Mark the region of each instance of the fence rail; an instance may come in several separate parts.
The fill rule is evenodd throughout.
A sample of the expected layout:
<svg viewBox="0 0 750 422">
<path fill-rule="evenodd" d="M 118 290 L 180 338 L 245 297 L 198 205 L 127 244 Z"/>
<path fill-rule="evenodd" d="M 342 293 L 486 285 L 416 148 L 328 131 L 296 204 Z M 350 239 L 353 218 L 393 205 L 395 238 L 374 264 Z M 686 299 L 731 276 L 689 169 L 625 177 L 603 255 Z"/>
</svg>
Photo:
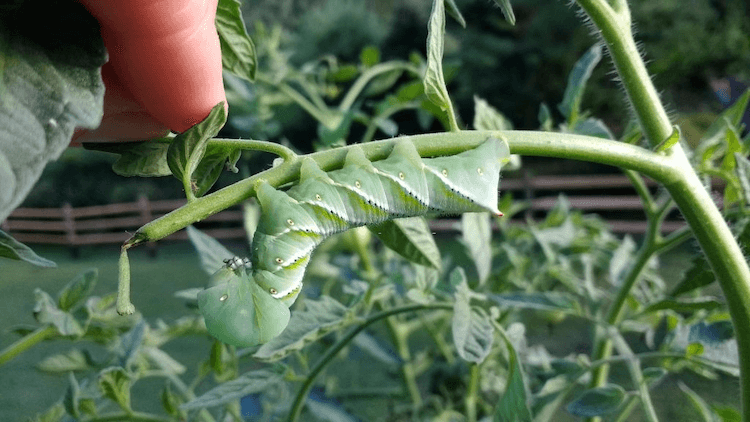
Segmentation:
<svg viewBox="0 0 750 422">
<path fill-rule="evenodd" d="M 185 200 L 152 200 L 142 197 L 136 202 L 74 208 L 68 204 L 58 208 L 18 208 L 0 225 L 2 229 L 21 242 L 33 244 L 60 244 L 75 247 L 86 245 L 123 243 L 139 227 L 185 204 Z M 626 177 L 621 175 L 534 176 L 524 173 L 522 177 L 501 180 L 502 193 L 512 192 L 514 199 L 527 201 L 528 207 L 521 219 L 537 219 L 543 217 L 557 203 L 559 191 L 565 192 L 572 207 L 588 213 L 598 213 L 607 221 L 614 232 L 639 234 L 646 231 L 646 219 L 641 202 Z M 243 212 L 239 207 L 234 207 L 207 218 L 199 224 L 200 229 L 218 239 L 244 239 Z M 664 232 L 671 232 L 685 225 L 678 213 L 674 212 L 665 220 L 663 228 Z M 438 220 L 431 223 L 434 230 L 439 231 L 457 230 L 459 226 L 455 220 Z M 187 240 L 186 231 L 180 231 L 170 236 L 165 240 Z M 655 191 L 658 185 L 647 179 L 647 185 Z M 716 192 L 715 198 L 721 198 L 720 193 Z"/>
</svg>

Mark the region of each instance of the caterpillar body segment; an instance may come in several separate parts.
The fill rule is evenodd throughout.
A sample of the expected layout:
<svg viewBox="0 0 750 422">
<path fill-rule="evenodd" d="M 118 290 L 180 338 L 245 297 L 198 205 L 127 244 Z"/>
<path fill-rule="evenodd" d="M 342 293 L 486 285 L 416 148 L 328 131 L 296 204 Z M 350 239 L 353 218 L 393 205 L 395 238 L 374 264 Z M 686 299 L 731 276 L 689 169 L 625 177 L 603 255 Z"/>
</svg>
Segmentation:
<svg viewBox="0 0 750 422">
<path fill-rule="evenodd" d="M 352 147 L 347 154 L 343 168 L 328 172 L 321 170 L 313 159 L 305 159 L 301 166 L 299 183 L 284 192 L 261 180 L 256 186 L 256 193 L 262 212 L 252 243 L 251 266 L 243 265 L 239 268 L 229 268 L 236 277 L 229 277 L 227 282 L 206 290 L 199 295 L 199 304 L 210 333 L 222 341 L 237 345 L 261 344 L 283 331 L 289 320 L 289 309 L 301 291 L 305 270 L 314 248 L 330 235 L 363 225 L 378 224 L 390 219 L 430 214 L 446 215 L 488 211 L 502 216 L 496 206 L 500 169 L 509 157 L 508 144 L 496 138 L 490 138 L 477 148 L 449 157 L 421 158 L 410 141 L 398 141 L 387 159 L 374 162 L 369 161 L 360 147 Z M 228 266 L 237 267 L 235 259 Z M 245 299 L 243 304 L 234 299 Z"/>
</svg>

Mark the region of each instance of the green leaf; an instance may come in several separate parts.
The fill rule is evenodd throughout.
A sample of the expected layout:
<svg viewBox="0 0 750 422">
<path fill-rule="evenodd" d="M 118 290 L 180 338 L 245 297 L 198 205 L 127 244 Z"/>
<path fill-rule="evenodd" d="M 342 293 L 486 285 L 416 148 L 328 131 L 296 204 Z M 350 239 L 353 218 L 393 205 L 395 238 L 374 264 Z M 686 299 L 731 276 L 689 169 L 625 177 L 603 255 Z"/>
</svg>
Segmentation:
<svg viewBox="0 0 750 422">
<path fill-rule="evenodd" d="M 37 321 L 42 324 L 49 324 L 54 325 L 60 335 L 67 336 L 80 336 L 84 334 L 84 330 L 72 315 L 59 309 L 51 297 L 45 292 L 37 287 L 34 292 L 36 300 L 34 308 L 34 316 Z"/>
<path fill-rule="evenodd" d="M 454 0 L 444 0 L 444 5 L 448 14 L 458 22 L 461 27 L 466 28 L 466 22 Z"/>
<path fill-rule="evenodd" d="M 44 372 L 60 374 L 76 371 L 83 371 L 90 368 L 90 357 L 85 353 L 79 349 L 72 349 L 64 353 L 47 357 L 35 365 L 37 369 Z"/>
<path fill-rule="evenodd" d="M 599 44 L 595 44 L 577 61 L 573 69 L 569 75 L 567 85 L 562 102 L 559 106 L 559 110 L 566 118 L 569 126 L 574 127 L 578 120 L 581 102 L 586 85 L 594 69 L 602 57 L 602 46 Z"/>
<path fill-rule="evenodd" d="M 80 387 L 73 373 L 72 372 L 68 374 L 69 384 L 63 397 L 63 404 L 67 413 L 75 418 L 80 418 L 81 414 L 79 407 L 79 403 L 81 394 Z"/>
<path fill-rule="evenodd" d="M 68 145 L 76 127 L 93 128 L 98 126 L 102 117 L 104 89 L 99 70 L 106 60 L 106 53 L 99 32 L 99 25 L 83 6 L 75 2 L 45 2 L 42 8 L 38 3 L 27 1 L 14 8 L 0 12 L 0 129 L 0 221 L 4 220 L 23 200 L 39 177 L 46 163 L 57 158 Z"/>
<path fill-rule="evenodd" d="M 73 279 L 58 293 L 57 306 L 64 311 L 71 311 L 77 309 L 92 292 L 96 284 L 98 276 L 98 270 L 95 268 L 91 268 L 79 274 Z"/>
<path fill-rule="evenodd" d="M 711 408 L 718 417 L 721 422 L 741 422 L 742 418 L 740 412 L 736 409 L 728 406 L 711 404 Z"/>
<path fill-rule="evenodd" d="M 516 19 L 511 5 L 509 0 L 494 0 L 496 4 L 500 7 L 506 21 L 512 25 L 515 25 Z"/>
<path fill-rule="evenodd" d="M 546 103 L 541 103 L 538 114 L 538 120 L 540 125 L 540 129 L 544 131 L 552 131 L 554 123 L 551 112 L 549 108 Z"/>
<path fill-rule="evenodd" d="M 716 120 L 709 126 L 701 140 L 701 144 L 705 141 L 720 135 L 729 126 L 737 128 L 742 120 L 742 118 L 750 100 L 750 89 L 747 89 L 742 95 L 733 105 L 724 110 Z"/>
<path fill-rule="evenodd" d="M 742 191 L 740 192 L 744 205 L 750 205 L 750 161 L 743 155 L 737 152 L 734 154 L 736 165 L 735 171 Z"/>
<path fill-rule="evenodd" d="M 624 389 L 618 385 L 606 385 L 608 386 L 599 387 L 587 390 L 577 397 L 575 400 L 568 404 L 567 409 L 573 415 L 581 417 L 592 417 L 609 414 L 615 412 L 624 401 L 626 397 L 626 393 Z"/>
<path fill-rule="evenodd" d="M 512 122 L 483 99 L 475 95 L 474 98 L 474 114 L 473 127 L 477 130 L 512 130 L 513 128 Z"/>
<path fill-rule="evenodd" d="M 398 219 L 390 220 L 380 224 L 368 226 L 369 229 L 388 247 L 410 261 L 418 264 L 440 269 L 441 265 L 441 256 L 426 220 L 422 217 L 411 217 Z"/>
<path fill-rule="evenodd" d="M 424 78 L 424 90 L 429 100 L 443 111 L 450 114 L 449 120 L 455 120 L 453 113 L 451 102 L 445 83 L 442 62 L 444 50 L 445 20 L 444 0 L 433 0 L 433 4 L 428 27 L 427 54 L 427 66 Z"/>
<path fill-rule="evenodd" d="M 194 171 L 193 178 L 196 187 L 195 196 L 201 196 L 207 192 L 214 184 L 224 170 L 228 170 L 237 173 L 236 164 L 241 155 L 241 150 L 226 149 L 208 146 L 204 156 Z"/>
<path fill-rule="evenodd" d="M 58 267 L 54 262 L 39 256 L 27 246 L 19 242 L 0 229 L 0 257 L 16 260 L 21 260 L 40 267 L 53 268 Z"/>
<path fill-rule="evenodd" d="M 375 46 L 367 46 L 363 48 L 360 54 L 360 61 L 365 68 L 369 68 L 379 63 L 381 59 L 381 54 L 379 49 Z"/>
<path fill-rule="evenodd" d="M 496 294 L 487 296 L 500 305 L 504 307 L 515 309 L 530 309 L 555 312 L 562 311 L 576 315 L 580 313 L 578 302 L 574 296 L 567 293 L 560 292 L 526 293 L 518 292 L 520 293 Z"/>
<path fill-rule="evenodd" d="M 257 59 L 255 46 L 248 34 L 241 13 L 241 3 L 237 0 L 219 0 L 215 20 L 216 27 L 219 37 L 222 59 L 222 65 L 224 69 L 240 77 L 251 81 L 255 79 L 257 67 Z"/>
<path fill-rule="evenodd" d="M 491 240 L 492 236 L 492 232 L 489 213 L 466 213 L 462 214 L 462 243 L 466 248 L 476 267 L 480 285 L 484 284 L 491 272 L 492 256 Z"/>
<path fill-rule="evenodd" d="M 84 148 L 94 150 L 102 151 L 120 155 L 112 166 L 112 170 L 119 175 L 127 177 L 155 177 L 168 176 L 172 174 L 167 161 L 167 152 L 173 137 L 169 137 L 142 142 L 102 143 L 83 143 Z"/>
<path fill-rule="evenodd" d="M 124 412 L 130 412 L 130 391 L 131 381 L 129 376 L 122 367 L 112 367 L 106 369 L 99 373 L 98 380 L 98 385 L 103 395 L 117 404 Z"/>
<path fill-rule="evenodd" d="M 692 265 L 685 274 L 683 279 L 672 290 L 669 295 L 676 297 L 690 292 L 699 288 L 707 286 L 711 284 L 716 280 L 709 264 L 703 254 L 700 254 L 693 258 Z"/>
<path fill-rule="evenodd" d="M 208 235 L 197 229 L 191 225 L 186 228 L 189 239 L 195 248 L 200 258 L 202 268 L 207 274 L 211 275 L 224 266 L 225 260 L 233 258 L 235 255 L 223 246 L 220 242 Z"/>
<path fill-rule="evenodd" d="M 204 120 L 174 138 L 167 151 L 167 161 L 172 174 L 183 183 L 188 198 L 194 198 L 195 192 L 200 189 L 193 178 L 194 173 L 206 153 L 207 141 L 216 135 L 226 122 L 226 114 L 222 102 L 216 105 Z"/>
<path fill-rule="evenodd" d="M 219 406 L 234 401 L 251 394 L 262 393 L 279 388 L 283 383 L 283 379 L 280 374 L 264 369 L 259 370 L 250 371 L 243 374 L 234 380 L 223 383 L 202 395 L 180 406 L 180 410 L 191 410 Z"/>
<path fill-rule="evenodd" d="M 647 306 L 641 313 L 644 314 L 662 310 L 672 310 L 678 312 L 687 312 L 692 313 L 701 310 L 711 311 L 712 310 L 721 309 L 724 305 L 722 302 L 712 297 L 699 297 L 697 298 L 687 298 L 683 299 L 675 298 L 668 298 L 660 300 Z"/>
<path fill-rule="evenodd" d="M 140 319 L 131 329 L 120 337 L 120 342 L 118 346 L 117 353 L 120 360 L 119 363 L 122 367 L 128 367 L 138 356 L 145 336 L 146 326 L 145 320 Z"/>
<path fill-rule="evenodd" d="M 66 414 L 65 407 L 61 401 L 59 401 L 49 408 L 46 412 L 38 414 L 30 421 L 34 422 L 60 422 Z"/>
<path fill-rule="evenodd" d="M 614 136 L 607 126 L 601 119 L 591 118 L 585 118 L 587 119 L 577 121 L 574 128 L 572 128 L 573 133 L 584 135 L 597 137 L 605 139 L 614 139 Z"/>
<path fill-rule="evenodd" d="M 162 391 L 161 398 L 162 405 L 167 414 L 179 420 L 187 420 L 186 416 L 183 410 L 180 409 L 180 406 L 184 403 L 181 397 L 173 392 L 172 391 L 170 383 L 167 383 Z"/>
<path fill-rule="evenodd" d="M 494 338 L 494 330 L 488 316 L 476 309 L 472 309 L 469 303 L 468 297 L 462 295 L 462 299 L 457 299 L 454 305 L 454 311 L 452 319 L 452 331 L 453 339 L 458 355 L 467 362 L 480 363 L 484 361 L 491 351 Z"/>
<path fill-rule="evenodd" d="M 673 131 L 667 139 L 663 140 L 655 149 L 656 152 L 661 152 L 667 150 L 677 143 L 678 143 L 681 137 L 681 133 L 680 128 L 676 125 L 673 126 Z"/>
<path fill-rule="evenodd" d="M 736 340 L 733 336 L 731 321 L 725 320 L 708 324 L 702 321 L 691 325 L 679 325 L 672 334 L 670 349 L 695 355 L 700 350 L 694 345 L 698 344 L 702 345 L 701 362 L 715 369 L 734 376 L 739 376 L 739 357 Z"/>
<path fill-rule="evenodd" d="M 390 91 L 403 74 L 403 69 L 396 68 L 389 71 L 380 73 L 376 76 L 368 83 L 366 88 L 363 93 L 364 96 L 377 96 Z"/>
<path fill-rule="evenodd" d="M 609 282 L 614 286 L 620 286 L 627 274 L 633 262 L 633 258 L 636 248 L 636 244 L 630 236 L 626 235 L 623 240 L 613 252 L 608 266 Z"/>
<path fill-rule="evenodd" d="M 267 361 L 276 361 L 295 351 L 300 350 L 307 344 L 316 340 L 336 329 L 346 325 L 351 319 L 347 308 L 329 296 L 321 296 L 320 300 L 305 299 L 305 310 L 295 310 L 287 327 L 281 334 L 262 346 L 253 356 L 257 359 Z"/>
<path fill-rule="evenodd" d="M 501 332 L 502 336 L 505 341 L 508 350 L 509 360 L 506 388 L 494 411 L 493 421 L 498 422 L 531 422 L 533 419 L 529 405 L 526 384 L 525 385 L 524 374 L 517 353 L 506 334 Z"/>
</svg>

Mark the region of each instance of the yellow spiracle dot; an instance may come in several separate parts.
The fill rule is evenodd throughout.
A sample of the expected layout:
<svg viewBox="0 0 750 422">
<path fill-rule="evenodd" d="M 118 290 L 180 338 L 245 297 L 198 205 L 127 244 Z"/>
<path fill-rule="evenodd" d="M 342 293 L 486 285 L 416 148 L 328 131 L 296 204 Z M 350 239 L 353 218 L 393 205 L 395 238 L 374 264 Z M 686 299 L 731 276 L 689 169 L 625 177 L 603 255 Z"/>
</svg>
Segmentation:
<svg viewBox="0 0 750 422">
<path fill-rule="evenodd" d="M 226 294 L 222 295 L 219 299 L 219 301 L 223 302 L 227 300 L 229 296 L 228 294 Z"/>
<path fill-rule="evenodd" d="M 270 288 L 269 291 L 269 292 L 271 295 L 275 295 L 279 292 L 274 288 Z"/>
<path fill-rule="evenodd" d="M 322 198 L 320 194 L 316 194 L 315 197 L 317 201 L 322 201 Z"/>
<path fill-rule="evenodd" d="M 479 175 L 483 175 L 484 173 L 483 169 L 480 167 L 481 168 L 477 168 L 477 171 Z"/>
<path fill-rule="evenodd" d="M 361 184 L 359 180 L 356 180 L 354 184 L 356 188 L 361 188 Z"/>
<path fill-rule="evenodd" d="M 292 219 L 288 219 L 287 222 L 288 225 L 293 226 L 295 224 L 293 220 Z"/>
<path fill-rule="evenodd" d="M 446 177 L 448 176 L 448 172 L 447 169 L 443 169 L 442 171 L 442 175 Z"/>
<path fill-rule="evenodd" d="M 401 180 L 404 180 L 405 178 L 405 174 L 403 172 L 399 172 L 399 174 L 398 175 Z"/>
<path fill-rule="evenodd" d="M 282 258 L 278 257 L 274 259 L 277 264 L 281 264 L 285 261 Z"/>
</svg>

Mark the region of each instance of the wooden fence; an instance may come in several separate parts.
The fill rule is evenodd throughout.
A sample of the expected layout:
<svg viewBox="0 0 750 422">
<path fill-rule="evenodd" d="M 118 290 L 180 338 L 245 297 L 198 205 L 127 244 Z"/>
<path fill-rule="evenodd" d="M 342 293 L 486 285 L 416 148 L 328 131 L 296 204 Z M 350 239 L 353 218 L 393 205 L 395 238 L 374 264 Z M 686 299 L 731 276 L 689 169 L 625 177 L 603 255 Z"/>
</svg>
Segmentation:
<svg viewBox="0 0 750 422">
<path fill-rule="evenodd" d="M 75 247 L 86 245 L 123 243 L 140 226 L 183 205 L 186 200 L 150 200 L 142 196 L 137 202 L 75 208 L 68 205 L 57 208 L 17 208 L 0 226 L 5 231 L 21 242 L 32 244 L 60 244 Z M 502 193 L 511 192 L 516 200 L 526 201 L 529 207 L 520 219 L 539 219 L 553 207 L 558 199 L 559 192 L 565 192 L 572 207 L 588 213 L 596 213 L 603 216 L 615 233 L 644 233 L 646 226 L 645 214 L 639 198 L 624 175 L 537 176 L 532 177 L 527 174 L 519 178 L 502 179 L 501 184 Z M 239 206 L 221 212 L 202 221 L 198 227 L 216 239 L 243 239 L 245 235 L 242 222 L 243 214 Z M 678 213 L 674 211 L 664 222 L 663 230 L 668 233 L 685 225 Z M 451 231 L 460 228 L 455 220 L 439 220 L 432 222 L 435 231 Z M 180 231 L 170 236 L 166 240 L 187 240 L 186 231 Z M 647 185 L 655 189 L 657 184 L 647 180 Z"/>
</svg>

